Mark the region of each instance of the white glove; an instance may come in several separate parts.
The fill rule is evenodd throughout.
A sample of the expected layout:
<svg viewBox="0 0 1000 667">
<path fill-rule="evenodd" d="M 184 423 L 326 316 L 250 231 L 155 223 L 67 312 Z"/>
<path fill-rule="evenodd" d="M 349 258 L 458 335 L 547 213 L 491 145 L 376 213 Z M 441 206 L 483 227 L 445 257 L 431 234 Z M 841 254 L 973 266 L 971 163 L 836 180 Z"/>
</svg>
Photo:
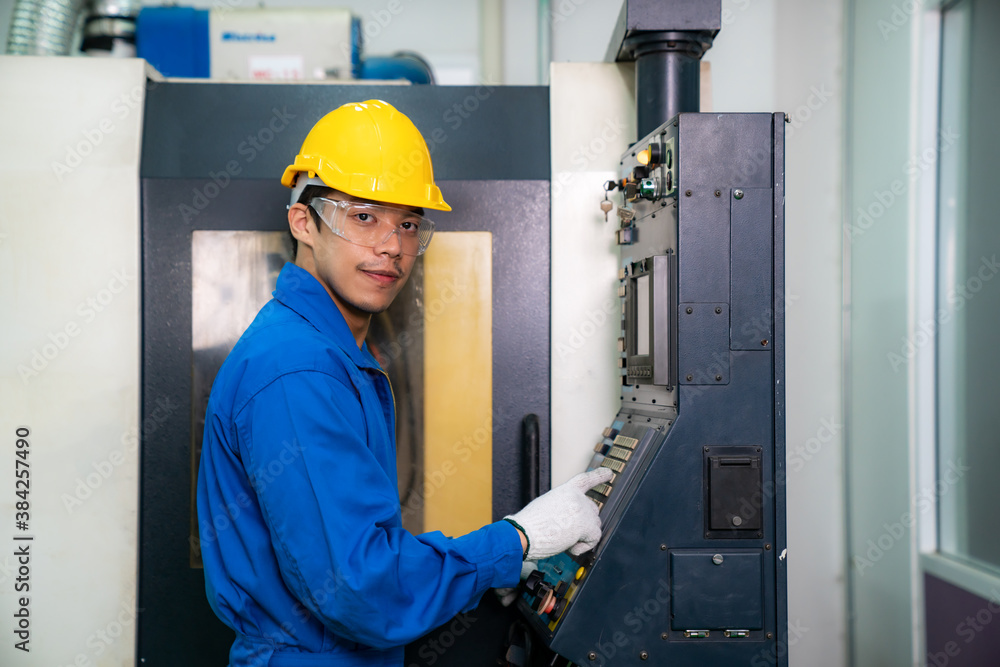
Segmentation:
<svg viewBox="0 0 1000 667">
<path fill-rule="evenodd" d="M 613 473 L 609 468 L 601 468 L 577 475 L 564 484 L 538 497 L 516 514 L 506 517 L 521 527 L 529 544 L 525 560 L 540 560 L 569 550 L 572 555 L 579 555 L 595 547 L 601 536 L 601 525 L 598 506 L 584 493 L 593 487 L 610 480 Z"/>
<path fill-rule="evenodd" d="M 516 587 L 508 588 L 495 588 L 494 592 L 498 598 L 503 607 L 508 607 L 518 598 L 518 590 Z M 523 581 L 534 571 L 538 569 L 537 564 L 533 561 L 524 561 L 521 571 L 520 580 Z"/>
</svg>

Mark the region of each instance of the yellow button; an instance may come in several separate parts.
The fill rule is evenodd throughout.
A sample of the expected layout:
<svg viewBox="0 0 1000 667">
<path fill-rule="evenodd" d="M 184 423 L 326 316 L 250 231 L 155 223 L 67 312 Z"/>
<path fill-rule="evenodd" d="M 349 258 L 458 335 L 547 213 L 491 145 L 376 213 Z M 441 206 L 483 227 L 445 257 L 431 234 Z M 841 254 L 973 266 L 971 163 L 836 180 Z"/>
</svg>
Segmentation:
<svg viewBox="0 0 1000 667">
<path fill-rule="evenodd" d="M 584 567 L 580 567 L 577 571 L 575 575 L 575 580 L 579 581 L 583 577 L 585 572 L 585 568 Z"/>
</svg>

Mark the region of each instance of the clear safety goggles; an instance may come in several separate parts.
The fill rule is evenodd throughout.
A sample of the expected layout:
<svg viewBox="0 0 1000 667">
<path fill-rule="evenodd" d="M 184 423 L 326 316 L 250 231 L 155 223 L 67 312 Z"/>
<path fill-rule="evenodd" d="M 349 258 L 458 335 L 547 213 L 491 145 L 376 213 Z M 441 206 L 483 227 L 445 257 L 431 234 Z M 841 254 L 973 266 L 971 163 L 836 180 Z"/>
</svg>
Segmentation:
<svg viewBox="0 0 1000 667">
<path fill-rule="evenodd" d="M 374 204 L 345 201 L 317 197 L 310 200 L 310 205 L 333 233 L 354 244 L 366 247 L 377 247 L 387 242 L 392 235 L 396 234 L 403 254 L 416 256 L 424 253 L 433 235 L 434 223 L 421 215 L 404 209 Z"/>
</svg>

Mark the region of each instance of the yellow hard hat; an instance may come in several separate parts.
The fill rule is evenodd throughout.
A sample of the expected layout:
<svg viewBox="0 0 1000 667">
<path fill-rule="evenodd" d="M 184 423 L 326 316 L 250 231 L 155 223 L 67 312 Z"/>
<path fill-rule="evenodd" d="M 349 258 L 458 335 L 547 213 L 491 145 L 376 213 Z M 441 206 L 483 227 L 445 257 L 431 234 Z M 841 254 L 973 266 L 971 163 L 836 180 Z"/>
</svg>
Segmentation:
<svg viewBox="0 0 1000 667">
<path fill-rule="evenodd" d="M 310 180 L 319 178 L 326 186 L 357 197 L 394 204 L 446 211 L 451 210 L 434 181 L 430 154 L 423 137 L 408 117 L 383 100 L 369 100 L 365 102 L 345 104 L 321 118 L 309 132 L 293 164 L 287 167 L 281 179 L 283 186 L 294 188 L 300 173 Z"/>
</svg>

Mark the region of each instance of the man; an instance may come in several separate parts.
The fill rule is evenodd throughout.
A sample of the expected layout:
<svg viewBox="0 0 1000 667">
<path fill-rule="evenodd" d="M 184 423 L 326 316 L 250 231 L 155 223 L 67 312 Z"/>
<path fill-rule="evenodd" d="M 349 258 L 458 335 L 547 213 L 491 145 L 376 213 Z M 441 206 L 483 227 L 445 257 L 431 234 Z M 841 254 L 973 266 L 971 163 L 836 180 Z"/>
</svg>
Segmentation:
<svg viewBox="0 0 1000 667">
<path fill-rule="evenodd" d="M 204 526 L 201 544 L 208 597 L 215 613 L 238 634 L 229 656 L 232 667 L 322 665 L 356 667 L 403 665 L 403 646 L 477 603 L 487 588 L 516 586 L 524 560 L 536 560 L 568 549 L 582 554 L 601 537 L 597 508 L 583 493 L 611 476 L 606 468 L 582 475 L 532 502 L 519 513 L 454 540 L 437 532 L 414 536 L 402 529 L 396 474 L 394 401 L 388 379 L 364 343 L 372 314 L 388 308 L 432 238 L 433 224 L 424 217 L 425 209 L 450 210 L 434 182 L 427 145 L 411 121 L 389 104 L 374 100 L 340 107 L 316 123 L 281 182 L 293 190 L 287 217 L 297 256 L 280 273 L 273 297 L 239 340 L 217 376 L 208 405 L 198 488 L 199 525 Z"/>
</svg>

